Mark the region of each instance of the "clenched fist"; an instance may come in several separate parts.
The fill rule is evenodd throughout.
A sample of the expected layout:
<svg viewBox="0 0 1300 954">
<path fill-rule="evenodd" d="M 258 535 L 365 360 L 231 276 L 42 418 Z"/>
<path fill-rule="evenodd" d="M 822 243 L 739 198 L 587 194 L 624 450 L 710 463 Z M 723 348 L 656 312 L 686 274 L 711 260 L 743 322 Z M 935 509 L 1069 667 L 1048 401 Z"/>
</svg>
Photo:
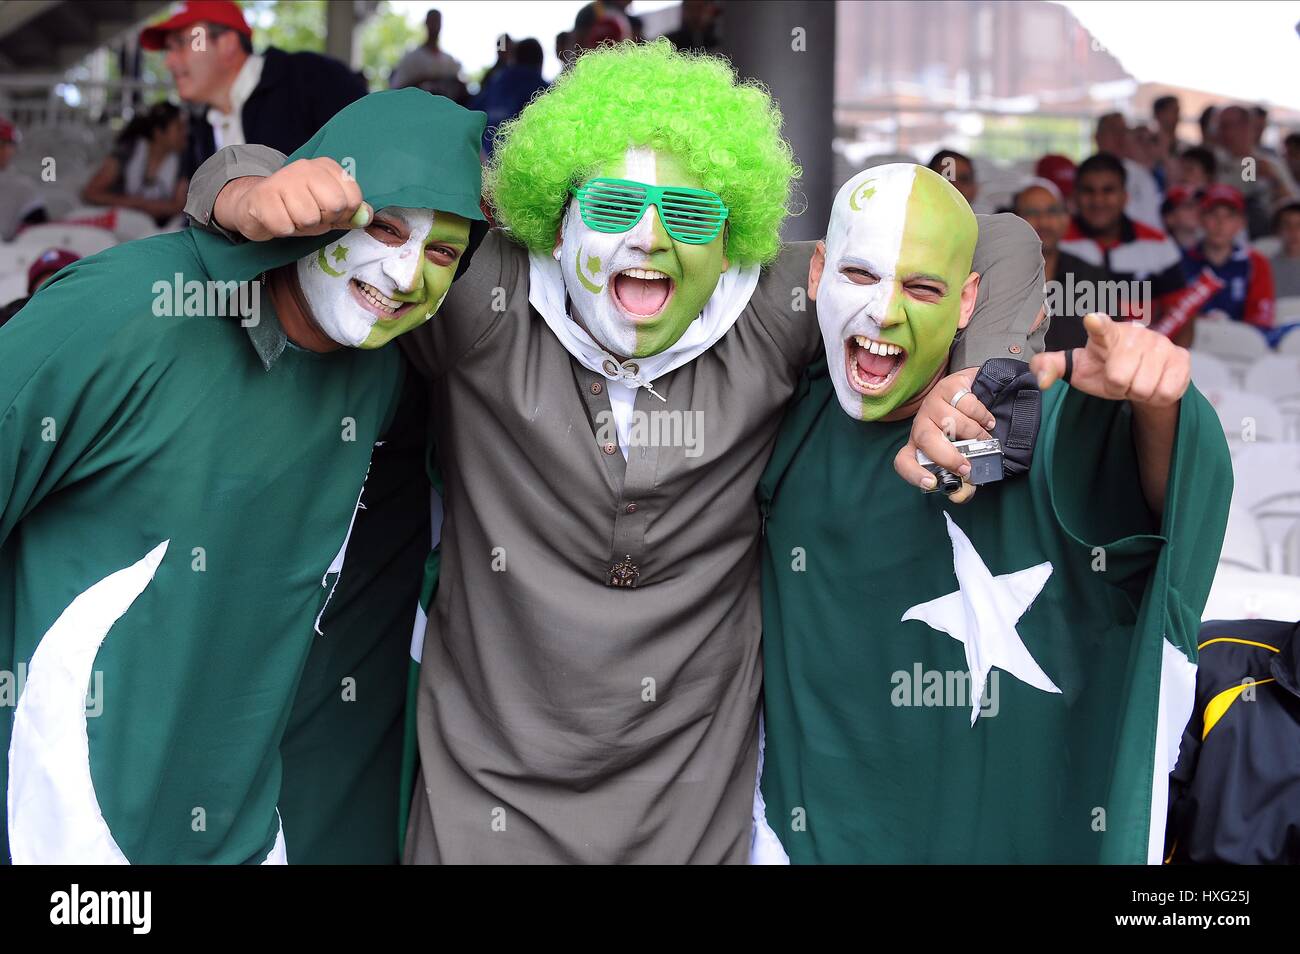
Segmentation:
<svg viewBox="0 0 1300 954">
<path fill-rule="evenodd" d="M 374 211 L 364 201 L 356 181 L 333 158 L 322 157 L 293 161 L 267 177 L 245 177 L 232 180 L 219 193 L 214 210 L 214 218 L 219 225 L 254 241 L 288 237 L 318 235 L 341 229 L 364 228 L 370 223 Z"/>
<path fill-rule="evenodd" d="M 1189 352 L 1161 334 L 1134 322 L 1115 322 L 1104 314 L 1092 313 L 1083 318 L 1088 337 L 1087 346 L 1073 350 L 1073 368 L 1069 383 L 1071 387 L 1093 396 L 1153 408 L 1169 408 L 1178 404 L 1189 386 L 1191 369 Z M 1030 366 L 1038 374 L 1040 388 L 1045 389 L 1065 374 L 1065 353 L 1049 352 L 1034 356 Z"/>
</svg>

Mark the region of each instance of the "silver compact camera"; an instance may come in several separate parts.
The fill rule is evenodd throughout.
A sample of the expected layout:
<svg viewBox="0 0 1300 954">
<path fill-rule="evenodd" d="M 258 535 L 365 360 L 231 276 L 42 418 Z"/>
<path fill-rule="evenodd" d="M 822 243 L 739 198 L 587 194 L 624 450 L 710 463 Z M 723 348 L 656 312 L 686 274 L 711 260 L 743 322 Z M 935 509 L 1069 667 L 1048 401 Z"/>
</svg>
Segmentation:
<svg viewBox="0 0 1300 954">
<path fill-rule="evenodd" d="M 967 482 L 977 486 L 1001 480 L 1004 476 L 1002 447 L 999 439 L 954 441 L 952 446 L 970 461 L 971 473 L 965 478 Z M 936 486 L 924 493 L 940 492 L 951 494 L 961 489 L 962 477 L 949 471 L 929 458 L 922 451 L 917 450 L 917 461 L 936 477 Z"/>
</svg>

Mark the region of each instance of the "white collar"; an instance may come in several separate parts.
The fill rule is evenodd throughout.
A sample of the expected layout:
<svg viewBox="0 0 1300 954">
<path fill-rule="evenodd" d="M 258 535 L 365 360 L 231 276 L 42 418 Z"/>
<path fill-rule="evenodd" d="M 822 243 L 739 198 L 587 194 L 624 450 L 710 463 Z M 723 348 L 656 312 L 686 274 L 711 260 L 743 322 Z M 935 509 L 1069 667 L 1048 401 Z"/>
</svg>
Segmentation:
<svg viewBox="0 0 1300 954">
<path fill-rule="evenodd" d="M 643 358 L 634 358 L 622 363 L 601 346 L 569 316 L 562 267 L 550 253 L 530 251 L 529 300 L 570 354 L 590 371 L 633 388 L 644 387 L 652 394 L 664 400 L 651 386 L 655 379 L 689 362 L 710 348 L 733 326 L 755 291 L 761 273 L 758 265 L 734 266 L 723 272 L 714 291 L 698 318 L 689 325 L 679 340 L 663 352 Z"/>
<path fill-rule="evenodd" d="M 260 80 L 265 60 L 261 55 L 250 54 L 246 59 L 230 88 L 229 94 L 231 103 L 231 110 L 229 114 L 224 113 L 211 106 L 207 112 L 208 121 L 214 125 L 225 125 L 233 116 L 240 116 L 243 106 L 256 88 Z"/>
</svg>

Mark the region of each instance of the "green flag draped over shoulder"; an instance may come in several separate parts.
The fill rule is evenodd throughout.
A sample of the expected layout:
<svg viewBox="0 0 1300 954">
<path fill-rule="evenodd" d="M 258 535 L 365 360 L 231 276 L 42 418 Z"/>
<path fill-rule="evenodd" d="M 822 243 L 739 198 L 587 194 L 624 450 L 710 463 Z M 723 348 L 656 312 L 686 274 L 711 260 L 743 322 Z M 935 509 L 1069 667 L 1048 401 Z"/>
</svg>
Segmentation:
<svg viewBox="0 0 1300 954">
<path fill-rule="evenodd" d="M 966 506 L 917 491 L 896 477 L 891 463 L 911 423 L 860 423 L 841 413 L 822 363 L 812 369 L 790 413 L 759 491 L 766 518 L 763 571 L 766 749 L 762 784 L 768 822 L 793 862 L 1139 863 L 1159 860 L 1169 771 L 1192 703 L 1197 628 L 1219 553 L 1231 491 L 1231 466 L 1216 415 L 1193 388 L 1183 401 L 1163 521 L 1155 521 L 1142 497 L 1127 404 L 1097 400 L 1059 385 L 1044 395 L 1044 420 L 1030 474 L 982 488 Z"/>
<path fill-rule="evenodd" d="M 291 784 L 279 751 L 302 680 L 370 657 L 349 639 L 382 641 L 364 600 L 384 601 L 385 587 L 362 588 L 355 605 L 331 607 L 325 621 L 351 619 L 356 625 L 316 634 L 336 560 L 342 560 L 375 445 L 396 413 L 402 376 L 397 349 L 313 353 L 286 347 L 267 371 L 237 312 L 212 307 L 217 284 L 239 283 L 325 246 L 339 235 L 236 245 L 190 230 L 115 247 L 63 270 L 0 333 L 0 669 L 25 683 L 20 693 L 0 693 L 0 787 L 8 797 L 7 825 L 0 832 L 0 857 L 39 863 L 229 863 L 294 860 L 293 829 L 304 845 L 338 832 L 327 813 L 351 793 L 351 811 L 367 810 L 347 781 L 375 768 L 365 755 L 384 740 L 390 782 L 364 785 L 366 799 L 382 799 L 386 810 L 377 835 L 391 860 L 402 690 L 400 652 L 393 659 L 389 706 L 366 706 L 391 729 L 330 734 L 330 718 L 302 720 L 337 766 L 330 792 L 312 802 L 306 782 L 286 798 L 284 824 L 276 807 Z M 367 96 L 341 111 L 295 157 L 328 155 L 351 167 L 371 206 L 434 208 L 480 219 L 478 145 L 485 118 L 418 90 Z M 333 640 L 319 668 L 306 663 L 321 639 Z M 399 610 L 409 619 L 416 568 Z M 338 706 L 331 718 L 354 719 L 363 709 Z M 297 752 L 310 762 L 313 739 L 299 736 Z M 337 699 L 337 681 L 310 679 Z"/>
</svg>

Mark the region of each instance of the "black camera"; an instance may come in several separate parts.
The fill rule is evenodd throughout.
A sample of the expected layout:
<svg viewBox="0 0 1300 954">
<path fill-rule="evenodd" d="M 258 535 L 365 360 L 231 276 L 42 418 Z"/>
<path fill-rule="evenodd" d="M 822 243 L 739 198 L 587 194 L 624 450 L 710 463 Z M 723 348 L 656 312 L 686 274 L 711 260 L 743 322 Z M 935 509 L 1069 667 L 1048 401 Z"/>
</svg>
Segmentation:
<svg viewBox="0 0 1300 954">
<path fill-rule="evenodd" d="M 1003 453 L 1000 440 L 994 438 L 953 442 L 953 446 L 971 463 L 971 473 L 965 478 L 967 482 L 977 486 L 1001 480 L 1004 476 Z M 962 477 L 949 471 L 918 450 L 917 461 L 936 477 L 936 486 L 924 492 L 956 493 L 962 486 Z"/>
</svg>

